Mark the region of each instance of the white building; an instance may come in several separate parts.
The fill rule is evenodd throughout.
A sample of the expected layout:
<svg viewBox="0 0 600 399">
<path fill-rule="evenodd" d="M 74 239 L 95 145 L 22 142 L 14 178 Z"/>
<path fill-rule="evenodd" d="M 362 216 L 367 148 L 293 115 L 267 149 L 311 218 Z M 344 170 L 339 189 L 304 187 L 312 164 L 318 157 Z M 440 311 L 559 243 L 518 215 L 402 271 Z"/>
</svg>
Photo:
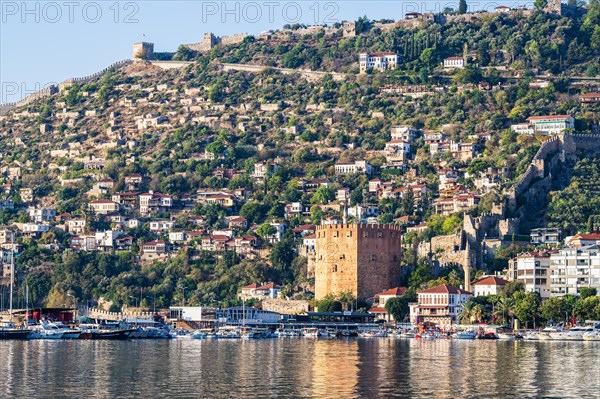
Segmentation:
<svg viewBox="0 0 600 399">
<path fill-rule="evenodd" d="M 86 225 L 86 220 L 84 219 L 71 219 L 65 222 L 67 232 L 74 235 L 78 235 L 84 233 Z"/>
<path fill-rule="evenodd" d="M 535 245 L 559 245 L 560 243 L 561 230 L 558 228 L 538 228 L 534 229 L 531 229 L 530 234 L 531 239 L 531 243 Z"/>
<path fill-rule="evenodd" d="M 548 298 L 551 296 L 550 273 L 550 252 L 528 252 L 519 255 L 510 261 L 507 276 L 510 281 L 519 281 L 523 283 L 526 291 L 533 292 L 537 292 L 541 298 Z"/>
<path fill-rule="evenodd" d="M 364 221 L 370 218 L 375 218 L 379 215 L 379 211 L 377 206 L 364 206 L 356 205 L 347 209 L 347 215 L 350 217 L 354 217 L 360 221 Z"/>
<path fill-rule="evenodd" d="M 497 295 L 501 292 L 504 286 L 509 282 L 499 277 L 493 276 L 488 276 L 472 283 L 473 292 L 474 296 L 482 296 Z"/>
<path fill-rule="evenodd" d="M 174 228 L 175 222 L 167 220 L 157 220 L 155 221 L 151 221 L 149 227 L 150 231 L 154 232 L 169 231 Z"/>
<path fill-rule="evenodd" d="M 24 235 L 39 235 L 41 234 L 49 231 L 51 226 L 46 224 L 30 223 L 23 223 L 21 226 L 21 230 Z"/>
<path fill-rule="evenodd" d="M 285 224 L 281 223 L 268 223 L 275 228 L 275 233 L 266 237 L 266 240 L 271 243 L 280 242 L 283 238 L 285 230 Z"/>
<path fill-rule="evenodd" d="M 444 68 L 449 69 L 463 69 L 465 66 L 464 58 L 463 57 L 453 56 L 454 57 L 449 57 L 444 59 Z"/>
<path fill-rule="evenodd" d="M 150 191 L 147 193 L 141 194 L 139 195 L 140 205 L 140 213 L 144 215 L 151 213 L 157 213 L 161 212 L 168 211 L 173 204 L 172 197 L 156 192 Z"/>
<path fill-rule="evenodd" d="M 519 134 L 523 134 L 532 135 L 536 132 L 534 128 L 531 124 L 526 122 L 521 122 L 523 123 L 519 123 L 511 125 L 511 130 L 516 133 Z"/>
<path fill-rule="evenodd" d="M 118 231 L 106 230 L 108 231 L 98 231 L 95 233 L 96 245 L 96 249 L 101 250 L 111 250 L 114 246 L 114 241 L 118 236 L 122 235 L 122 232 Z"/>
<path fill-rule="evenodd" d="M 364 173 L 368 175 L 371 175 L 373 171 L 372 165 L 367 162 L 368 161 L 358 161 L 346 163 L 339 163 L 335 165 L 335 174 L 345 174 Z"/>
<path fill-rule="evenodd" d="M 564 129 L 574 129 L 575 125 L 575 121 L 573 117 L 569 115 L 557 115 L 553 116 L 533 116 L 528 118 L 527 121 L 534 126 L 535 131 L 539 132 L 546 135 L 552 135 L 561 133 Z"/>
<path fill-rule="evenodd" d="M 596 245 L 591 245 L 578 248 L 564 248 L 555 253 L 550 256 L 550 262 L 551 296 L 560 296 L 568 294 L 578 295 L 582 287 L 587 287 L 600 289 L 600 246 Z"/>
<path fill-rule="evenodd" d="M 269 162 L 261 161 L 254 164 L 254 171 L 252 177 L 258 181 L 264 181 L 268 177 L 276 170 L 280 167 L 276 162 Z"/>
<path fill-rule="evenodd" d="M 391 131 L 391 140 L 402 140 L 412 142 L 417 134 L 418 130 L 412 126 L 406 125 L 395 125 L 397 126 L 392 126 Z"/>
<path fill-rule="evenodd" d="M 32 222 L 36 223 L 40 223 L 44 222 L 53 221 L 56 215 L 56 211 L 52 209 L 43 209 L 29 208 L 29 215 Z"/>
<path fill-rule="evenodd" d="M 397 54 L 390 52 L 384 52 L 366 53 L 359 53 L 359 60 L 360 72 L 363 73 L 368 69 L 373 69 L 381 71 L 397 68 L 399 58 Z"/>
<path fill-rule="evenodd" d="M 418 294 L 418 303 L 409 304 L 410 310 L 410 319 L 411 323 L 416 324 L 427 322 L 432 322 L 439 326 L 458 324 L 462 305 L 473 297 L 473 293 L 445 284 L 417 292 Z"/>
<path fill-rule="evenodd" d="M 407 159 L 410 152 L 410 143 L 405 140 L 400 140 L 396 139 L 390 141 L 385 144 L 386 159 L 389 161 L 395 161 L 399 160 L 403 161 Z"/>
<path fill-rule="evenodd" d="M 554 135 L 562 133 L 566 129 L 575 129 L 575 121 L 573 117 L 569 115 L 556 115 L 554 116 L 533 116 L 528 118 L 526 122 L 511 125 L 511 130 L 519 134 L 526 134 L 533 135 L 535 132 L 543 135 Z"/>
</svg>

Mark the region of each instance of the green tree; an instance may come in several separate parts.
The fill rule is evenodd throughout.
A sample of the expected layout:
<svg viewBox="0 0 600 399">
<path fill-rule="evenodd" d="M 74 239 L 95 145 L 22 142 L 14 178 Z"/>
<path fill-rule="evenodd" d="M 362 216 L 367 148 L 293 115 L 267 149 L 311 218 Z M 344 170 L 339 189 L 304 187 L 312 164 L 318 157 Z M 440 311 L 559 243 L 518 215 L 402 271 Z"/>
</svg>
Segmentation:
<svg viewBox="0 0 600 399">
<path fill-rule="evenodd" d="M 354 302 L 356 298 L 351 291 L 344 291 L 337 294 L 337 300 L 342 303 L 343 309 L 344 310 L 349 310 L 349 305 L 353 302 Z"/>
<path fill-rule="evenodd" d="M 458 10 L 458 14 L 463 14 L 467 13 L 468 7 L 466 1 L 467 0 L 459 0 Z"/>
<path fill-rule="evenodd" d="M 565 320 L 568 310 L 564 301 L 562 297 L 553 297 L 548 299 L 547 299 L 541 304 L 540 309 L 540 314 L 545 320 L 557 322 Z"/>
<path fill-rule="evenodd" d="M 580 299 L 576 302 L 574 307 L 573 312 L 577 320 L 581 322 L 588 320 L 593 320 L 596 314 L 595 310 L 600 304 L 600 298 L 593 296 L 589 296 L 584 299 Z"/>
<path fill-rule="evenodd" d="M 386 301 L 385 306 L 387 313 L 393 317 L 395 321 L 400 322 L 404 321 L 409 314 L 410 310 L 408 305 L 410 298 L 402 296 L 390 298 Z"/>
<path fill-rule="evenodd" d="M 535 324 L 535 323 L 539 316 L 539 308 L 541 300 L 538 293 L 518 291 L 514 295 L 515 304 L 514 311 L 516 317 L 527 327 L 531 321 Z"/>
<path fill-rule="evenodd" d="M 325 298 L 317 302 L 316 306 L 317 306 L 319 312 L 335 312 L 342 311 L 342 303 L 334 299 Z"/>
<path fill-rule="evenodd" d="M 483 313 L 483 308 L 473 300 L 463 303 L 462 308 L 459 316 L 461 323 L 469 324 L 473 324 L 480 321 L 482 317 Z"/>
<path fill-rule="evenodd" d="M 404 214 L 407 215 L 412 215 L 414 212 L 414 207 L 415 203 L 414 194 L 412 190 L 407 190 L 409 191 L 406 191 L 402 198 L 402 209 Z"/>
<path fill-rule="evenodd" d="M 512 298 L 504 296 L 500 296 L 497 301 L 495 308 L 494 315 L 501 317 L 504 323 L 508 322 L 510 317 L 512 319 L 514 316 L 514 302 Z"/>
<path fill-rule="evenodd" d="M 264 223 L 258 227 L 256 231 L 256 232 L 262 239 L 266 239 L 267 237 L 272 235 L 276 233 L 276 231 L 277 231 L 275 227 L 267 223 Z"/>
<path fill-rule="evenodd" d="M 520 291 L 524 291 L 525 289 L 524 283 L 520 281 L 512 281 L 505 285 L 500 295 L 503 297 L 508 298 L 513 298 L 515 293 Z"/>
<path fill-rule="evenodd" d="M 580 295 L 581 299 L 585 299 L 589 297 L 595 297 L 597 294 L 597 289 L 592 287 L 582 287 L 580 291 Z"/>
<path fill-rule="evenodd" d="M 324 186 L 322 186 L 314 193 L 310 200 L 311 204 L 326 204 L 330 202 L 330 201 L 334 199 L 332 191 L 328 188 Z"/>
</svg>

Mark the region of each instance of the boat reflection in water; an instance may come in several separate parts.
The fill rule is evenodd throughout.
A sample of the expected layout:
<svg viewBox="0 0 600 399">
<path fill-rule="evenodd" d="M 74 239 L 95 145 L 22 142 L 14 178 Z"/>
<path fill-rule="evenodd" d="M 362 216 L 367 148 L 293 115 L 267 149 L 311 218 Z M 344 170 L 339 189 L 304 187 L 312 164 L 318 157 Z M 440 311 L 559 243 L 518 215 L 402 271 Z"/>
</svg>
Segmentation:
<svg viewBox="0 0 600 399">
<path fill-rule="evenodd" d="M 69 393 L 86 391 L 89 398 L 123 397 L 155 397 L 159 385 L 161 397 L 237 398 L 243 397 L 302 398 L 336 399 L 341 398 L 428 398 L 451 399 L 458 397 L 512 398 L 539 397 L 574 398 L 598 398 L 598 369 L 590 366 L 596 362 L 599 343 L 548 341 L 542 342 L 439 339 L 282 339 L 237 340 L 201 339 L 105 341 L 51 341 L 47 340 L 17 341 L 0 341 L 0 397 L 39 397 L 39 392 L 44 389 L 44 397 L 70 397 Z"/>
</svg>

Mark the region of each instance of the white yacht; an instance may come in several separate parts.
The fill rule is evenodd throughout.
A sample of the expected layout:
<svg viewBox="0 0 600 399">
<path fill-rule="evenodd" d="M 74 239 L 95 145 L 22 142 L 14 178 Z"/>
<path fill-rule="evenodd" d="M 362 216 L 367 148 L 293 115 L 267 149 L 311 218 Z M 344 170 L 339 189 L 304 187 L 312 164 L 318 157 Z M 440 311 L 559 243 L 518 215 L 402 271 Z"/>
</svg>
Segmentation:
<svg viewBox="0 0 600 399">
<path fill-rule="evenodd" d="M 569 329 L 557 332 L 549 333 L 549 335 L 552 340 L 575 341 L 584 341 L 584 334 L 592 333 L 600 331 L 600 325 L 594 326 L 589 326 L 576 326 Z"/>
<path fill-rule="evenodd" d="M 476 333 L 473 331 L 460 331 L 452 335 L 452 338 L 458 339 L 473 340 L 476 338 Z"/>
<path fill-rule="evenodd" d="M 54 324 L 43 320 L 41 320 L 39 325 L 35 332 L 32 336 L 39 339 L 57 340 L 63 338 L 63 330 Z"/>
</svg>

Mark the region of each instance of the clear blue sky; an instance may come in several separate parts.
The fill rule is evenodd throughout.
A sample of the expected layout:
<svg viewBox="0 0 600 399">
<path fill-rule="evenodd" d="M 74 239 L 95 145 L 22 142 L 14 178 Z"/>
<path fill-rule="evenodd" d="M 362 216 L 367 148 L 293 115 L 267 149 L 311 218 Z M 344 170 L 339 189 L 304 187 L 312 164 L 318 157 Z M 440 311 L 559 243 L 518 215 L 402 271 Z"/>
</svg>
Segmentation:
<svg viewBox="0 0 600 399">
<path fill-rule="evenodd" d="M 284 24 L 298 22 L 312 25 L 355 19 L 366 14 L 371 19 L 400 19 L 409 11 L 439 11 L 447 6 L 456 7 L 458 1 L 393 1 L 363 0 L 327 1 L 305 0 L 286 1 L 273 0 L 241 1 L 108 1 L 67 0 L 45 1 L 0 0 L 0 103 L 16 101 L 38 88 L 70 78 L 91 74 L 117 61 L 131 57 L 132 43 L 144 40 L 155 43 L 155 51 L 175 51 L 179 44 L 200 42 L 205 31 L 219 36 L 245 32 L 255 34 L 265 30 L 281 28 Z M 477 10 L 502 5 L 517 6 L 515 1 L 498 2 L 466 0 L 470 8 Z"/>
</svg>

